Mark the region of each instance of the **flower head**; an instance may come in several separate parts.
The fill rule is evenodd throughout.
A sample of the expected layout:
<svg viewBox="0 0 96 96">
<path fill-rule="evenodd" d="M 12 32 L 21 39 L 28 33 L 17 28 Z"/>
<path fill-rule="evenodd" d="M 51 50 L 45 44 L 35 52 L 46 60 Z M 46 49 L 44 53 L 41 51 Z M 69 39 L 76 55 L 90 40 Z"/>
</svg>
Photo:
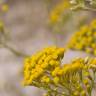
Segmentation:
<svg viewBox="0 0 96 96">
<path fill-rule="evenodd" d="M 28 85 L 33 84 L 31 83 L 38 80 L 38 82 L 45 81 L 43 82 L 48 82 L 49 80 L 48 76 L 47 76 L 48 74 L 45 76 L 46 73 L 50 73 L 50 70 L 53 70 L 55 67 L 60 66 L 60 62 L 63 57 L 65 49 L 64 51 L 64 48 L 53 47 L 50 47 L 46 48 L 40 52 L 38 52 L 32 56 L 25 59 L 24 64 L 24 77 L 25 85 Z M 41 79 L 42 76 L 42 81 Z"/>
<path fill-rule="evenodd" d="M 90 58 L 86 57 L 85 59 L 83 58 L 76 58 L 73 60 L 68 64 L 61 65 L 61 61 L 63 57 L 64 51 L 65 51 L 64 48 L 52 47 L 48 47 L 50 48 L 46 48 L 39 52 L 38 52 L 32 56 L 25 59 L 24 64 L 24 85 L 29 86 L 34 86 L 39 88 L 43 88 L 48 94 L 50 96 L 50 95 L 55 96 L 55 95 L 59 96 L 86 96 L 86 94 L 91 94 L 88 92 L 91 92 L 92 90 L 90 91 L 91 87 L 94 85 L 93 78 L 95 78 L 94 74 L 96 73 L 96 59 L 94 58 Z"/>
<path fill-rule="evenodd" d="M 69 44 L 68 45 L 69 48 L 73 50 L 81 50 L 86 52 L 87 53 L 92 54 L 96 56 L 96 20 L 93 20 L 89 26 L 87 26 L 87 25 L 82 27 L 80 30 L 81 31 L 76 32 L 71 39 Z"/>
</svg>

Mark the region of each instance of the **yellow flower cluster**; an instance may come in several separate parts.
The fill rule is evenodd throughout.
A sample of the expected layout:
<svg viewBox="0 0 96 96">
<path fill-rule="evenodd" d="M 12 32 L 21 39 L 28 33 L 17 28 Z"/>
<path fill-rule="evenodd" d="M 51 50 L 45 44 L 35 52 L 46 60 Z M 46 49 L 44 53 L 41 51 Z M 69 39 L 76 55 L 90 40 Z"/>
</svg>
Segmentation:
<svg viewBox="0 0 96 96">
<path fill-rule="evenodd" d="M 49 76 L 45 75 L 50 73 L 51 72 L 49 71 L 55 68 L 55 67 L 60 66 L 61 59 L 63 58 L 64 52 L 65 51 L 64 48 L 58 48 L 54 46 L 52 47 L 46 48 L 40 52 L 39 52 L 31 57 L 26 58 L 24 62 L 24 83 L 25 85 L 29 85 L 38 80 L 38 82 L 46 82 L 46 83 L 50 81 L 50 80 Z"/>
<path fill-rule="evenodd" d="M 89 26 L 87 26 L 87 25 L 82 27 L 80 30 L 81 31 L 76 32 L 71 39 L 68 45 L 68 48 L 75 50 L 81 50 L 87 52 L 85 53 L 89 53 L 92 54 L 96 56 L 96 20 L 93 20 Z"/>
<path fill-rule="evenodd" d="M 86 59 L 81 58 L 73 59 L 71 63 L 62 65 L 61 62 L 62 59 L 64 54 L 64 48 L 60 48 L 56 47 L 53 46 L 53 47 L 46 48 L 43 50 L 37 53 L 32 56 L 25 59 L 24 64 L 24 85 L 28 86 L 29 85 L 30 85 L 45 89 L 48 93 L 49 95 L 47 95 L 45 96 L 50 96 L 51 93 L 52 96 L 86 96 L 88 95 L 86 94 L 91 94 L 92 90 L 92 87 L 94 84 L 93 78 L 95 78 L 96 68 L 96 58 L 84 58 Z M 92 72 L 92 74 L 89 73 Z"/>
<path fill-rule="evenodd" d="M 59 21 L 61 16 L 64 12 L 66 9 L 70 8 L 70 2 L 67 0 L 63 0 L 63 2 L 61 2 L 58 4 L 57 5 L 51 12 L 50 15 L 50 23 L 53 24 L 54 24 Z"/>
</svg>

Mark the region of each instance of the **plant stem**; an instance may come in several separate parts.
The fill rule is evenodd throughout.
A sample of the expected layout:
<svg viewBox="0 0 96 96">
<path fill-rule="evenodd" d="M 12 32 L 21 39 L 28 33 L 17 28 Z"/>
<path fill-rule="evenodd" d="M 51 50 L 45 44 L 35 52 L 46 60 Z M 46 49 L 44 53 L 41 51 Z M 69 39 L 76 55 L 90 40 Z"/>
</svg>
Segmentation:
<svg viewBox="0 0 96 96">
<path fill-rule="evenodd" d="M 81 10 L 88 11 L 96 12 L 96 9 L 89 7 L 88 7 L 84 5 L 83 6 L 81 5 L 77 5 L 75 6 L 74 6 L 70 9 L 73 10 L 79 10 L 77 9 Z"/>
<path fill-rule="evenodd" d="M 17 50 L 6 44 L 3 44 L 3 47 L 8 49 L 12 52 L 17 56 L 25 57 L 29 57 L 30 56 L 24 53 L 20 52 Z"/>
<path fill-rule="evenodd" d="M 81 9 L 84 9 L 82 10 L 89 11 L 96 12 L 96 9 L 85 7 Z"/>
</svg>

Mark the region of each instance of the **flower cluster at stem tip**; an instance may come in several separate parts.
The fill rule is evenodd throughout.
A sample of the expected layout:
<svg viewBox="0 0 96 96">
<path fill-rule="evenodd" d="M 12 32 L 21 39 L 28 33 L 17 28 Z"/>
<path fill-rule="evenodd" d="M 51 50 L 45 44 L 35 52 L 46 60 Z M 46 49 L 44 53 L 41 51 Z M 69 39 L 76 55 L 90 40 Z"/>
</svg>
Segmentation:
<svg viewBox="0 0 96 96">
<path fill-rule="evenodd" d="M 86 25 L 82 27 L 81 28 L 81 29 L 74 34 L 70 41 L 68 45 L 68 48 L 75 50 L 81 50 L 87 52 L 85 53 L 89 53 L 92 54 L 96 56 L 96 20 L 93 20 L 90 25 Z"/>
<path fill-rule="evenodd" d="M 91 94 L 93 89 L 96 82 L 95 83 L 96 75 L 96 58 L 87 58 L 89 57 L 83 58 L 77 58 L 73 60 L 68 64 L 62 64 L 62 60 L 64 55 L 65 49 L 63 48 L 59 48 L 54 46 L 52 47 L 46 48 L 43 50 L 39 52 L 38 52 L 32 56 L 25 59 L 24 64 L 24 79 L 23 84 L 26 86 L 33 86 L 44 89 L 47 92 L 45 96 L 86 96 Z M 91 75 L 90 73 L 91 70 Z"/>
<path fill-rule="evenodd" d="M 56 67 L 60 65 L 60 62 L 63 57 L 64 52 L 64 48 L 50 47 L 49 48 L 45 48 L 43 51 L 39 52 L 31 57 L 25 59 L 24 66 L 25 64 L 24 69 L 24 78 L 25 76 L 24 81 L 25 85 L 29 85 L 35 83 L 35 81 L 39 80 L 37 81 L 39 82 L 48 83 L 50 80 L 49 76 L 45 76 L 46 73 L 50 74 L 50 70 L 52 70 Z"/>
</svg>

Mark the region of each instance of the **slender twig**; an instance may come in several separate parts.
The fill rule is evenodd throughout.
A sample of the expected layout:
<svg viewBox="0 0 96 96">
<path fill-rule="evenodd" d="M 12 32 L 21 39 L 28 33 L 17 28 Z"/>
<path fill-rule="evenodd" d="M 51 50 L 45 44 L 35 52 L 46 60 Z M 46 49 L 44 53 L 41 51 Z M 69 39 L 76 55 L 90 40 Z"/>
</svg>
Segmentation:
<svg viewBox="0 0 96 96">
<path fill-rule="evenodd" d="M 10 46 L 6 44 L 2 44 L 4 48 L 6 48 L 10 50 L 12 52 L 17 56 L 26 57 L 30 56 L 17 50 Z"/>
<path fill-rule="evenodd" d="M 79 8 L 79 9 L 83 11 L 87 11 L 96 12 L 96 9 L 85 6 L 80 6 L 78 5 L 71 8 L 72 11 L 73 9 L 73 11 Z"/>
<path fill-rule="evenodd" d="M 87 7 L 85 7 L 81 9 L 84 9 L 82 10 L 89 11 L 96 12 L 96 9 Z"/>
</svg>

